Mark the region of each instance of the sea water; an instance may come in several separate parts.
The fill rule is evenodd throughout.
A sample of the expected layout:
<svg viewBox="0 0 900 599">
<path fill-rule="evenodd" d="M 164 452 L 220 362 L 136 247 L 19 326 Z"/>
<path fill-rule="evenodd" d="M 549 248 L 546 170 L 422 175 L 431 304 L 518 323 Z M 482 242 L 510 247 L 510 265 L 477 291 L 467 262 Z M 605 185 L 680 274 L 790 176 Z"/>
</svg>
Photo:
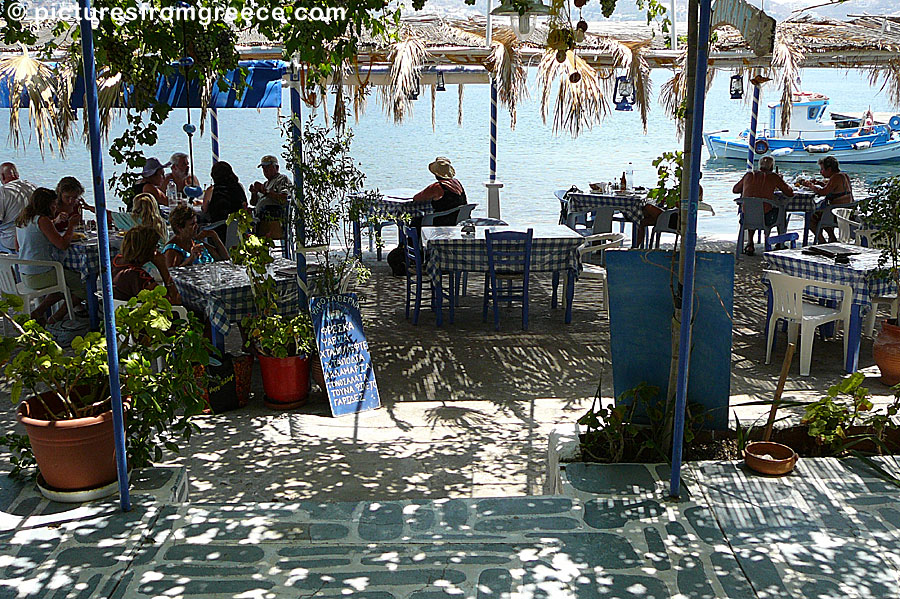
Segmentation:
<svg viewBox="0 0 900 599">
<path fill-rule="evenodd" d="M 638 112 L 611 111 L 601 125 L 575 138 L 552 132 L 553 104 L 546 125 L 540 115 L 539 92 L 532 67 L 529 79 L 530 98 L 519 103 L 515 130 L 510 129 L 510 113 L 500 107 L 498 122 L 497 179 L 502 182 L 501 209 L 503 219 L 519 224 L 558 222 L 559 204 L 552 192 L 575 185 L 586 191 L 590 182 L 617 181 L 632 162 L 635 185 L 653 187 L 658 179 L 651 161 L 663 152 L 681 149 L 674 122 L 666 116 L 658 101 L 660 87 L 671 75 L 661 68 L 652 71 L 653 99 L 645 133 Z M 464 89 L 462 126 L 457 124 L 458 96 L 456 85 L 437 93 L 433 128 L 429 87 L 415 103 L 412 118 L 397 126 L 385 114 L 375 93 L 369 97 L 368 108 L 358 122 L 349 121 L 354 133 L 352 153 L 366 175 L 367 188 L 421 188 L 434 181 L 426 166 L 438 155 L 450 158 L 471 202 L 479 205 L 474 215 L 486 215 L 486 191 L 483 185 L 489 178 L 489 86 L 468 84 Z M 284 92 L 284 109 L 235 109 L 219 111 L 220 158 L 229 161 L 245 187 L 263 177 L 257 161 L 265 154 L 282 155 L 281 121 L 288 114 L 289 98 Z M 874 112 L 895 112 L 885 93 L 869 84 L 867 73 L 829 69 L 802 70 L 801 89 L 827 94 L 835 112 L 861 112 L 870 106 Z M 731 188 L 744 172 L 745 162 L 710 160 L 704 148 L 702 156 L 704 199 L 715 208 L 715 217 L 702 212 L 698 224 L 700 234 L 734 238 L 738 226 Z M 42 157 L 33 139 L 23 151 L 7 144 L 1 159 L 15 161 L 23 178 L 50 188 L 64 175 L 76 176 L 87 187 L 86 200 L 92 202 L 90 156 L 85 144 L 71 144 L 64 159 L 51 153 Z M 730 100 L 728 86 L 731 71 L 718 71 L 706 100 L 705 131 L 728 129 L 736 133 L 750 126 L 750 90 L 744 100 Z M 145 156 L 155 156 L 165 162 L 173 152 L 188 152 L 188 141 L 181 128 L 187 119 L 186 109 L 175 109 L 161 127 L 158 145 L 145 149 Z M 846 165 L 846 169 L 859 191 L 878 178 L 900 173 L 900 162 L 877 165 Z M 204 186 L 210 182 L 209 173 L 212 162 L 208 127 L 204 136 L 194 136 L 194 168 Z M 763 90 L 759 127 L 768 126 L 768 112 L 763 106 L 780 98 L 780 90 L 771 85 Z M 815 163 L 802 166 L 780 165 L 780 171 L 788 177 L 818 174 Z M 105 155 L 104 166 L 106 177 L 121 170 Z M 8 120 L 0 117 L 0 138 L 8 135 Z M 120 121 L 112 127 L 111 140 L 125 128 Z M 117 208 L 122 202 L 107 193 L 107 203 Z M 193 109 L 192 122 L 197 123 L 201 111 Z M 315 115 L 321 122 L 325 112 L 319 107 Z M 304 106 L 304 118 L 312 112 Z"/>
</svg>

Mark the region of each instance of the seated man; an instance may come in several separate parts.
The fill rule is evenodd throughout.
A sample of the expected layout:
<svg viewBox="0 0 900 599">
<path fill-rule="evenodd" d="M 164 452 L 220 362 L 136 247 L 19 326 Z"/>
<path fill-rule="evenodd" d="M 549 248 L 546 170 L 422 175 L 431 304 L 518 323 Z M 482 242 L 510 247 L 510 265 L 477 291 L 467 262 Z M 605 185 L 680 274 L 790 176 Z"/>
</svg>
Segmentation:
<svg viewBox="0 0 900 599">
<path fill-rule="evenodd" d="M 281 222 L 285 203 L 292 193 L 293 185 L 292 181 L 284 174 L 279 173 L 279 163 L 277 157 L 270 155 L 262 157 L 258 166 L 262 168 L 266 182 L 254 182 L 250 187 L 251 196 L 249 202 L 254 208 L 254 216 L 260 221 L 257 230 L 258 235 L 277 239 L 283 237 Z"/>
<path fill-rule="evenodd" d="M 15 164 L 7 162 L 0 165 L 0 212 L 0 249 L 9 253 L 16 253 L 16 240 L 15 221 L 19 214 L 26 205 L 35 189 L 35 185 L 20 178 Z"/>
<path fill-rule="evenodd" d="M 759 161 L 759 170 L 748 172 L 742 178 L 733 188 L 733 192 L 738 194 L 742 197 L 751 197 L 774 201 L 774 192 L 779 189 L 786 197 L 793 197 L 793 190 L 783 179 L 779 174 L 774 172 L 775 164 L 774 159 L 770 156 L 763 156 Z M 765 224 L 770 227 L 776 226 L 779 211 L 770 203 L 764 201 L 763 206 Z M 755 252 L 753 237 L 753 231 L 751 231 L 748 239 L 748 243 L 744 250 L 745 254 L 752 256 Z"/>
<path fill-rule="evenodd" d="M 163 256 L 158 251 L 159 235 L 153 227 L 141 225 L 128 230 L 123 240 L 121 250 L 112 260 L 112 278 L 114 299 L 126 301 L 138 295 L 141 290 L 155 288 L 159 283 L 143 268 L 149 262 L 154 264 L 160 273 L 167 289 L 167 299 L 173 304 L 181 304 L 181 299 L 175 287 Z"/>
</svg>

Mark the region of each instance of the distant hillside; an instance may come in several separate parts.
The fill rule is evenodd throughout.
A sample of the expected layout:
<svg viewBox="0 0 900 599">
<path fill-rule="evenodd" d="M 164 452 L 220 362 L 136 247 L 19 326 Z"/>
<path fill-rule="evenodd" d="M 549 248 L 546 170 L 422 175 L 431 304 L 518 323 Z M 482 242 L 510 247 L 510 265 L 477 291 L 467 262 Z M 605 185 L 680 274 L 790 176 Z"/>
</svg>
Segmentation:
<svg viewBox="0 0 900 599">
<path fill-rule="evenodd" d="M 837 19 L 844 19 L 849 14 L 900 15 L 900 6 L 896 0 L 851 0 L 828 7 L 819 7 L 803 13 Z M 476 0 L 475 6 L 469 6 L 462 0 L 427 0 L 423 12 L 452 17 L 462 17 L 476 14 L 485 15 L 487 7 L 487 0 Z M 796 10 L 804 7 L 822 4 L 826 0 L 764 0 L 764 10 L 778 20 L 785 20 Z M 634 0 L 618 0 L 616 8 L 610 20 L 632 21 L 646 18 L 637 8 Z M 598 21 L 604 19 L 599 0 L 590 0 L 582 11 L 587 21 Z M 686 19 L 687 4 L 686 0 L 676 0 L 676 10 L 681 21 Z M 759 0 L 752 0 L 752 4 L 760 6 Z M 670 0 L 663 0 L 664 5 L 668 7 Z M 495 1 L 493 5 L 497 6 L 500 1 Z"/>
</svg>

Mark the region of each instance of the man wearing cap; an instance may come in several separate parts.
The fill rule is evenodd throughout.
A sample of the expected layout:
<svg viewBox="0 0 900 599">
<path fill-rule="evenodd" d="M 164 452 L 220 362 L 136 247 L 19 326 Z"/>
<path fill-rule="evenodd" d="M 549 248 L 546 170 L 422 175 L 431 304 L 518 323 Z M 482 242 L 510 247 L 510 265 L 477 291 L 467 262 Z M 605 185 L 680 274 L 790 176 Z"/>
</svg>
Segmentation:
<svg viewBox="0 0 900 599">
<path fill-rule="evenodd" d="M 21 211 L 28 202 L 37 186 L 20 178 L 15 164 L 8 162 L 0 164 L 0 210 L 0 248 L 15 254 L 16 240 L 15 221 Z"/>
<path fill-rule="evenodd" d="M 160 205 L 168 206 L 168 199 L 165 193 L 164 189 L 166 177 L 165 168 L 169 167 L 171 163 L 162 164 L 155 156 L 147 159 L 142 171 L 142 180 L 139 184 L 135 186 L 135 196 L 138 193 L 146 193 L 151 195 L 157 202 Z"/>
<path fill-rule="evenodd" d="M 462 185 L 455 177 L 455 170 L 448 158 L 439 156 L 428 167 L 430 172 L 436 177 L 437 181 L 416 194 L 413 198 L 414 201 L 420 201 L 431 200 L 433 212 L 442 212 L 466 205 L 466 195 Z M 451 226 L 456 224 L 457 214 L 453 214 L 434 218 L 434 226 Z M 417 225 L 421 224 L 421 219 L 414 219 L 413 224 Z"/>
<path fill-rule="evenodd" d="M 249 204 L 255 208 L 255 215 L 259 222 L 257 234 L 277 239 L 283 236 L 281 224 L 284 204 L 292 192 L 293 185 L 290 179 L 284 174 L 279 173 L 279 162 L 276 156 L 267 155 L 262 157 L 258 166 L 263 170 L 266 182 L 254 182 L 250 187 L 251 195 Z"/>
</svg>

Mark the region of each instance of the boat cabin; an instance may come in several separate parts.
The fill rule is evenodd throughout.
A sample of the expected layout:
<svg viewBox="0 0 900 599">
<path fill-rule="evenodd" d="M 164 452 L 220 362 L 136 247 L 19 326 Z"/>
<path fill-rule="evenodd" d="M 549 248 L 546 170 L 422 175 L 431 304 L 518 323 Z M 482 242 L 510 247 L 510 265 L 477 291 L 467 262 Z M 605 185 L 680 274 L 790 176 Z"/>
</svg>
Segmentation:
<svg viewBox="0 0 900 599">
<path fill-rule="evenodd" d="M 792 100 L 790 128 L 786 133 L 782 134 L 781 129 L 782 107 L 780 102 L 768 104 L 770 115 L 770 129 L 768 137 L 794 139 L 802 137 L 804 141 L 817 140 L 833 140 L 835 135 L 835 126 L 833 122 L 823 120 L 824 115 L 830 99 L 823 94 L 812 92 L 794 92 Z"/>
</svg>

